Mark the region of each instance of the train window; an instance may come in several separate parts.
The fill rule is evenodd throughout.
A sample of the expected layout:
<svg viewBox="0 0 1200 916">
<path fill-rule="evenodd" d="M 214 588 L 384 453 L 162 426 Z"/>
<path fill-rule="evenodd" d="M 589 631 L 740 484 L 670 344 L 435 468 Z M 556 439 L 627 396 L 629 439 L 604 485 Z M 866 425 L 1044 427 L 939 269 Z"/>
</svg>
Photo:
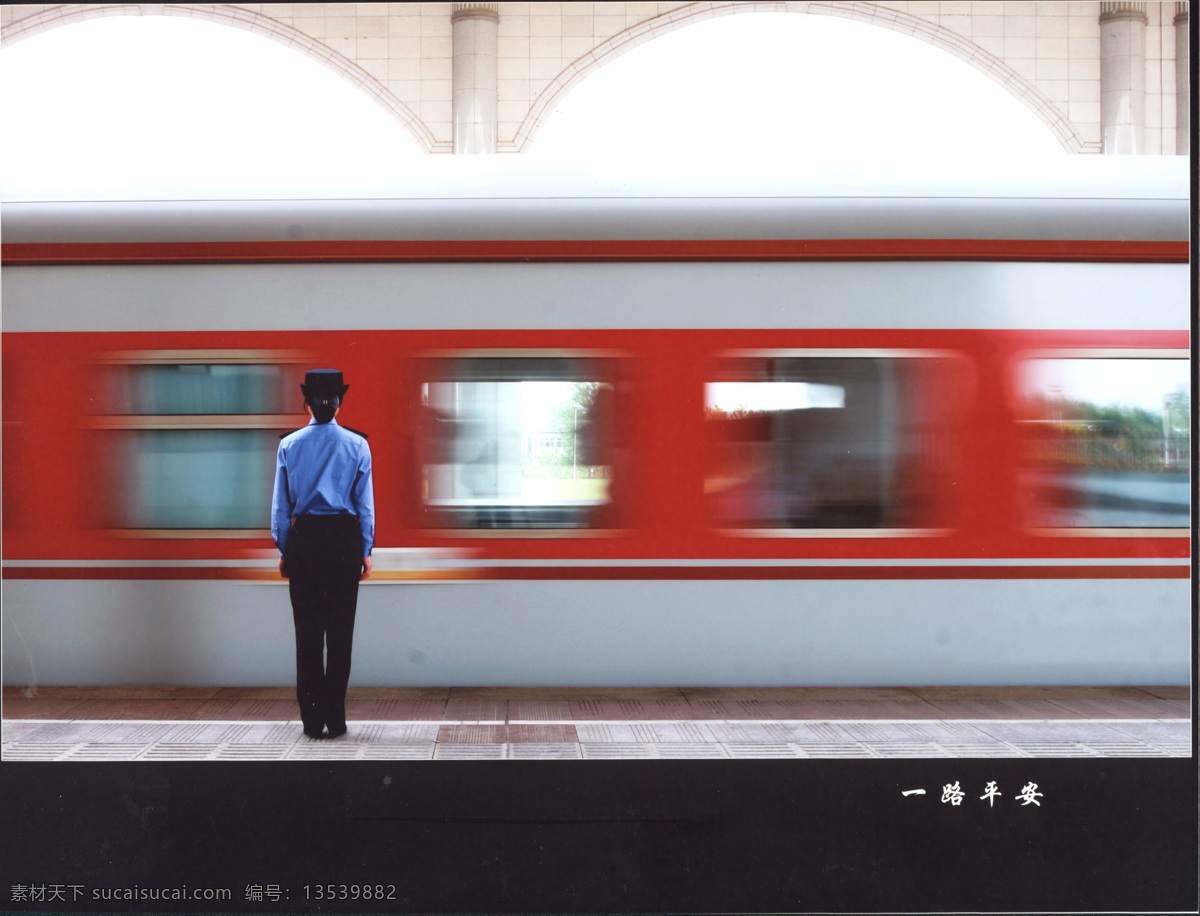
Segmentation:
<svg viewBox="0 0 1200 916">
<path fill-rule="evenodd" d="M 728 356 L 716 361 L 706 389 L 707 466 L 705 492 L 714 524 L 727 528 L 808 531 L 926 528 L 946 522 L 941 506 L 956 466 L 955 421 L 965 390 L 962 361 L 936 354 L 853 354 L 792 352 Z M 948 379 L 958 379 L 957 386 L 946 387 Z"/>
<path fill-rule="evenodd" d="M 289 397 L 299 382 L 299 368 L 273 353 L 175 352 L 116 354 L 99 366 L 97 412 L 92 424 L 96 428 L 104 484 L 97 488 L 97 511 L 104 526 L 111 529 L 186 536 L 247 533 L 268 527 L 275 454 L 279 432 L 301 425 L 303 418 L 283 413 L 285 403 L 293 407 L 299 397 Z"/>
<path fill-rule="evenodd" d="M 611 479 L 612 359 L 553 355 L 490 355 L 424 359 L 421 398 L 422 486 L 427 523 L 433 527 L 460 529 L 573 529 L 607 527 Z"/>
<path fill-rule="evenodd" d="M 32 381 L 42 374 L 24 358 L 11 356 L 7 352 L 0 364 L 0 389 L 4 394 L 5 409 L 0 417 L 1 440 L 0 452 L 3 456 L 6 482 L 16 478 L 14 469 L 25 467 L 37 452 L 31 448 L 33 436 L 28 428 L 28 415 L 22 413 L 21 407 L 37 399 Z M 5 485 L 0 496 L 0 523 L 5 531 L 21 529 L 29 524 L 35 505 L 30 487 Z"/>
<path fill-rule="evenodd" d="M 1036 529 L 1185 529 L 1189 523 L 1190 463 L 1190 381 L 1187 354 L 1170 351 L 1151 353 L 1099 351 L 1081 354 L 1043 354 L 1022 361 L 1018 378 L 1019 414 L 1022 431 L 1021 494 L 1025 522 Z"/>
<path fill-rule="evenodd" d="M 115 486 L 107 515 L 113 527 L 123 529 L 261 529 L 269 526 L 270 499 L 273 480 L 273 461 L 279 435 L 272 431 L 193 428 L 189 429 L 146 429 L 111 432 L 105 449 Z"/>
<path fill-rule="evenodd" d="M 108 388 L 107 402 L 111 413 L 125 415 L 273 414 L 282 412 L 283 389 L 281 383 L 282 365 L 185 363 L 176 364 L 115 365 L 106 373 Z"/>
</svg>

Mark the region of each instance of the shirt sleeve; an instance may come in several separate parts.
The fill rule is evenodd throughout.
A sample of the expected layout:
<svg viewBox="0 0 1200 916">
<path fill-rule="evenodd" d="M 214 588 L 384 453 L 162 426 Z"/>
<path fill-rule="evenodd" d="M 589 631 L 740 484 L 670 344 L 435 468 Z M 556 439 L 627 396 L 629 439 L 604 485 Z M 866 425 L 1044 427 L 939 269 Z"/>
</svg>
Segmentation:
<svg viewBox="0 0 1200 916">
<path fill-rule="evenodd" d="M 285 452 L 283 442 L 278 447 L 271 511 L 271 532 L 274 542 L 282 555 L 290 528 L 292 509 L 288 491 L 288 483 Z"/>
<path fill-rule="evenodd" d="M 363 557 L 369 556 L 373 547 L 375 520 L 371 452 L 364 440 L 361 447 L 353 490 L 353 497 L 362 535 Z"/>
</svg>

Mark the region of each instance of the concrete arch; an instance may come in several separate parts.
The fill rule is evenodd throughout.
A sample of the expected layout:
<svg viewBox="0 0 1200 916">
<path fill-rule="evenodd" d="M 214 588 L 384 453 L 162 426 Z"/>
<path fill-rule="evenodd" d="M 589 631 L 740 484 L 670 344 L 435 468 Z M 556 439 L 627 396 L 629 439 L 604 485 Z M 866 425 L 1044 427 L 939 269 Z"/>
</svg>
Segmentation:
<svg viewBox="0 0 1200 916">
<path fill-rule="evenodd" d="M 504 145 L 513 151 L 524 152 L 561 99 L 583 79 L 618 56 L 670 32 L 696 22 L 721 16 L 767 12 L 803 13 L 843 17 L 900 32 L 933 45 L 961 59 L 997 82 L 1018 99 L 1047 125 L 1065 149 L 1071 153 L 1094 151 L 1063 112 L 1031 82 L 1020 75 L 1003 61 L 959 34 L 908 14 L 867 2 L 817 2 L 813 0 L 783 0 L 779 2 L 700 0 L 635 25 L 598 46 L 563 70 L 546 88 L 533 104 L 511 143 Z"/>
<path fill-rule="evenodd" d="M 258 34 L 316 59 L 372 97 L 404 125 L 426 153 L 433 152 L 438 145 L 433 134 L 418 116 L 369 73 L 333 49 L 289 26 L 242 8 L 225 5 L 119 4 L 100 6 L 76 4 L 55 7 L 17 22 L 5 29 L 0 49 L 42 32 L 94 18 L 157 15 L 198 19 Z"/>
</svg>

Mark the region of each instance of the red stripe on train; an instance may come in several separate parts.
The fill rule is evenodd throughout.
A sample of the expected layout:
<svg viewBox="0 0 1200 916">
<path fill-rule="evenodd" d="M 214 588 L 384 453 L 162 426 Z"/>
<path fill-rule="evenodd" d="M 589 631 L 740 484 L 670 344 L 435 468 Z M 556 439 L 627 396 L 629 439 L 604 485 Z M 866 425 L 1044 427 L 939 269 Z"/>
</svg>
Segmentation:
<svg viewBox="0 0 1200 916">
<path fill-rule="evenodd" d="M 716 567 L 681 568 L 677 567 L 645 567 L 614 570 L 591 567 L 572 567 L 552 569 L 500 569 L 490 571 L 491 578 L 499 579 L 563 579 L 766 580 L 856 580 L 1047 579 L 1133 579 L 1189 578 L 1188 568 L 1175 566 L 1047 567 L 1039 566 L 1011 567 L 967 566 L 957 567 L 930 566 L 926 567 L 744 567 L 740 568 Z"/>
<path fill-rule="evenodd" d="M 1050 566 L 872 567 L 621 567 L 485 568 L 477 571 L 479 578 L 511 581 L 532 580 L 883 580 L 1092 579 L 1187 579 L 1191 573 L 1187 567 L 1176 565 L 1150 566 L 1115 566 Z M 4 567 L 3 580 L 226 580 L 282 581 L 267 571 L 224 568 L 42 567 Z"/>
<path fill-rule="evenodd" d="M 854 239 L 832 240 L 779 239 L 685 240 L 329 240 L 321 241 L 8 243 L 0 244 L 0 258 L 6 266 L 33 266 L 66 264 L 141 263 L 387 262 L 589 261 L 890 260 L 1105 261 L 1187 263 L 1190 243 L 1165 241 L 893 239 Z"/>
</svg>

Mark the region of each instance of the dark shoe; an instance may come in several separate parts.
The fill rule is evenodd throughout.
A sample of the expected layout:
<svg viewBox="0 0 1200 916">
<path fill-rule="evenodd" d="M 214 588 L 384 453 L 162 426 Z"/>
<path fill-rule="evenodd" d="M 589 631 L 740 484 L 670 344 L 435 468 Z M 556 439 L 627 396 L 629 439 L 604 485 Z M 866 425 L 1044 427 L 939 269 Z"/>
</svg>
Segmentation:
<svg viewBox="0 0 1200 916">
<path fill-rule="evenodd" d="M 339 725 L 328 725 L 327 737 L 331 739 L 341 737 L 347 733 L 347 725 L 343 723 Z"/>
<path fill-rule="evenodd" d="M 304 734 L 310 738 L 316 740 L 321 740 L 328 736 L 319 728 L 314 728 L 304 727 Z"/>
</svg>

